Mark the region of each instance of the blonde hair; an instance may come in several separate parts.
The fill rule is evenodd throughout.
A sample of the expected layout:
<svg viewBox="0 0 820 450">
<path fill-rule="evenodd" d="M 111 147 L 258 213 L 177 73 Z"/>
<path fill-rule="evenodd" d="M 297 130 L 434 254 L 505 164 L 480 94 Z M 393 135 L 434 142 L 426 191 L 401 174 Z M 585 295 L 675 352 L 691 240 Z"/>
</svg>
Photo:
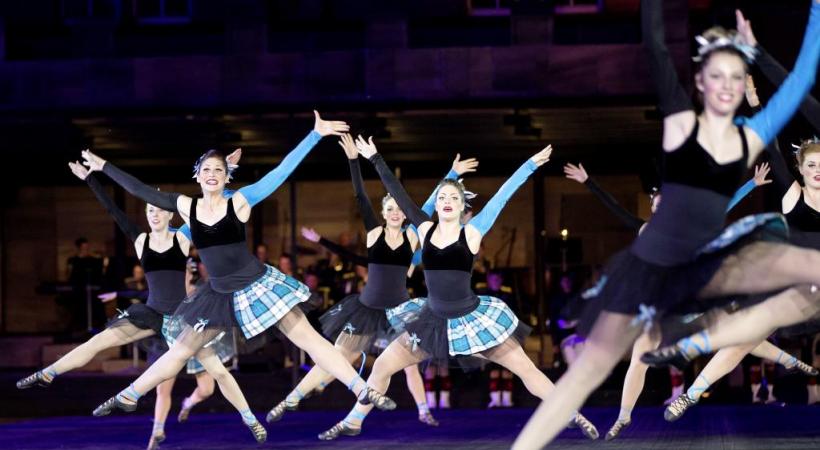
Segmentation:
<svg viewBox="0 0 820 450">
<path fill-rule="evenodd" d="M 802 166 L 803 163 L 807 154 L 820 153 L 820 140 L 816 138 L 804 140 L 799 147 L 795 153 L 799 166 Z"/>
</svg>

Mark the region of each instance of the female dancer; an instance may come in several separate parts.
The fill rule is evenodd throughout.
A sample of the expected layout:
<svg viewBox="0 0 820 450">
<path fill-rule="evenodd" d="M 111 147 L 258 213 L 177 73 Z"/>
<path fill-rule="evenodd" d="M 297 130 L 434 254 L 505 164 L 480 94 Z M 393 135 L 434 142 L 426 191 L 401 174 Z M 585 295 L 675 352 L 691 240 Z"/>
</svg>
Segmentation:
<svg viewBox="0 0 820 450">
<path fill-rule="evenodd" d="M 630 248 L 615 255 L 609 263 L 601 283 L 585 293 L 590 300 L 588 320 L 596 318 L 581 356 L 559 381 L 557 387 L 539 407 L 515 442 L 513 449 L 541 448 L 558 434 L 560 419 L 568 418 L 604 380 L 642 331 L 642 322 L 651 322 L 653 315 L 687 302 L 695 296 L 705 299 L 738 294 L 759 294 L 801 283 L 820 282 L 820 252 L 761 240 L 785 225 L 780 216 L 764 215 L 745 218 L 721 235 L 727 205 L 745 170 L 787 122 L 814 81 L 820 50 L 820 0 L 813 0 L 804 43 L 794 71 L 765 108 L 743 124 L 735 127 L 733 120 L 743 96 L 747 65 L 751 50 L 725 35 L 711 32 L 699 38 L 701 67 L 694 79 L 703 98 L 704 110 L 699 116 L 679 83 L 663 40 L 662 1 L 642 0 L 643 35 L 650 54 L 650 66 L 664 117 L 663 145 L 666 161 L 663 187 L 663 205 Z"/>
<path fill-rule="evenodd" d="M 617 419 L 605 436 L 605 440 L 614 440 L 622 430 L 631 424 L 631 413 L 643 388 L 648 365 L 640 361 L 641 354 L 658 347 L 660 340 L 658 333 L 644 333 L 634 342 L 630 364 L 625 376 L 619 415 Z M 589 176 L 582 165 L 567 164 L 564 168 L 566 177 L 586 185 L 592 193 L 626 225 L 640 233 L 647 224 L 622 207 L 609 193 L 604 190 Z M 756 356 L 778 362 L 784 361 L 787 367 L 810 367 L 787 354 L 769 342 L 765 342 L 753 349 L 742 347 L 743 355 L 751 351 Z M 755 176 L 736 192 L 726 211 L 732 208 L 755 187 L 771 183 L 766 177 L 770 170 L 767 163 L 755 167 Z M 671 396 L 666 404 L 673 404 L 667 411 L 675 408 L 681 397 L 683 387 L 682 383 L 679 391 Z M 660 201 L 660 193 L 650 196 L 651 203 L 650 208 L 654 214 Z M 670 365 L 670 378 L 681 377 L 681 370 Z M 758 102 L 750 96 L 754 91 L 747 88 L 747 98 L 752 106 L 756 106 Z M 720 357 L 718 361 L 726 358 Z"/>
<path fill-rule="evenodd" d="M 416 206 L 377 152 L 371 138 L 367 143 L 359 136 L 356 144 L 361 154 L 371 160 L 387 190 L 418 230 L 422 248 L 422 258 L 428 290 L 428 301 L 416 320 L 406 324 L 406 331 L 389 345 L 375 362 L 368 383 L 386 390 L 393 373 L 431 357 L 440 360 L 473 356 L 484 357 L 510 370 L 521 378 L 530 392 L 543 399 L 554 385 L 532 362 L 523 351 L 519 341 L 530 331 L 501 300 L 473 293 L 470 283 L 473 260 L 479 249 L 483 236 L 488 232 L 504 205 L 521 184 L 540 166 L 549 160 L 552 149 L 548 147 L 533 156 L 501 187 L 482 211 L 463 226 L 460 221 L 465 206 L 464 187 L 455 180 L 442 180 L 436 192 L 436 210 L 439 221 L 435 222 Z M 356 405 L 346 418 L 319 436 L 323 440 L 334 439 L 340 435 L 359 435 L 362 420 L 370 409 Z M 594 425 L 577 413 L 572 423 L 582 427 L 582 431 L 592 440 L 598 437 Z"/>
<path fill-rule="evenodd" d="M 403 330 L 403 316 L 420 310 L 424 303 L 424 298 L 409 299 L 406 286 L 407 272 L 418 244 L 418 238 L 415 232 L 403 229 L 405 216 L 392 197 L 387 196 L 382 199 L 382 214 L 385 224 L 379 222 L 365 190 L 358 159 L 358 151 L 350 134 L 343 134 L 340 143 L 348 159 L 355 197 L 367 231 L 368 269 L 368 280 L 361 294 L 351 294 L 328 311 L 320 318 L 323 334 L 335 342 L 336 348 L 352 363 L 362 353 L 371 348 L 376 339 L 386 335 L 392 330 Z M 334 377 L 315 365 L 291 392 L 266 415 L 267 422 L 279 421 L 286 412 L 296 410 L 300 401 L 310 392 L 331 382 Z M 408 388 L 417 404 L 420 422 L 437 427 L 437 422 L 430 412 L 426 402 L 423 383 L 417 366 L 408 366 L 405 371 Z M 466 172 L 473 172 L 478 163 L 473 159 L 462 161 L 458 155 L 447 177 L 454 179 Z M 423 208 L 432 213 L 435 195 L 431 195 Z"/>
<path fill-rule="evenodd" d="M 820 147 L 812 149 L 808 142 L 799 148 L 797 156 L 799 172 L 803 175 L 803 187 L 791 176 L 776 140 L 767 149 L 774 171 L 775 187 L 782 199 L 782 211 L 789 225 L 790 241 L 795 245 L 816 249 L 820 249 L 820 211 L 812 206 L 820 203 L 807 203 L 806 198 L 820 198 L 820 180 L 812 180 L 811 168 L 820 163 L 820 155 L 811 156 L 812 153 L 820 153 Z M 690 388 L 665 409 L 664 416 L 667 421 L 674 421 L 682 417 L 686 410 L 697 403 L 702 395 L 712 385 L 738 365 L 747 354 L 770 360 L 783 365 L 788 369 L 795 368 L 810 376 L 816 376 L 819 372 L 814 368 L 765 340 L 759 343 L 753 343 L 723 348 L 718 351 L 700 373 Z M 753 108 L 760 106 L 755 93 L 750 104 Z M 756 92 L 752 78 L 748 77 L 748 85 L 753 93 Z M 737 23 L 744 24 L 744 19 L 740 15 Z M 812 100 L 811 96 L 806 97 Z"/>
<path fill-rule="evenodd" d="M 170 231 L 169 224 L 173 214 L 149 204 L 146 208 L 146 216 L 150 230 L 149 234 L 142 231 L 107 195 L 97 179 L 89 175 L 87 169 L 77 162 L 71 162 L 69 167 L 78 178 L 86 181 L 89 187 L 126 236 L 134 242 L 135 249 L 149 286 L 147 304 L 135 303 L 110 323 L 106 329 L 74 349 L 50 366 L 17 382 L 18 389 L 25 389 L 34 386 L 48 387 L 56 376 L 85 365 L 97 354 L 105 349 L 123 345 L 139 340 L 149 340 L 154 336 L 164 337 L 163 325 L 186 295 L 184 282 L 186 263 L 190 242 L 184 230 Z M 173 378 L 157 386 L 153 428 L 148 447 L 153 450 L 165 439 L 164 424 L 171 406 L 171 392 L 175 380 Z M 196 375 L 197 387 L 190 397 L 202 402 L 213 394 L 214 378 L 200 367 Z M 240 154 L 235 154 L 231 160 L 234 165 Z M 195 404 L 189 401 L 188 410 Z M 146 347 L 157 347 L 153 342 Z"/>
<path fill-rule="evenodd" d="M 309 298 L 309 291 L 303 284 L 258 261 L 250 252 L 246 243 L 245 226 L 252 208 L 275 190 L 323 136 L 331 134 L 338 135 L 348 130 L 346 123 L 323 121 L 315 111 L 315 128 L 277 167 L 258 182 L 242 188 L 226 200 L 223 193 L 228 174 L 225 158 L 216 151 L 208 151 L 197 162 L 194 175 L 204 193 L 201 200 L 176 193 L 163 193 L 145 185 L 89 151 L 82 152 L 85 163 L 90 169 L 102 171 L 134 195 L 163 209 L 179 212 L 191 229 L 193 241 L 209 274 L 209 280 L 182 303 L 175 313 L 175 319 L 180 321 L 182 330 L 173 346 L 126 389 L 99 406 L 94 412 L 97 416 L 109 414 L 115 408 L 127 411 L 135 410 L 138 399 L 151 388 L 175 375 L 193 354 L 205 366 L 220 363 L 211 344 L 227 337 L 236 323 L 247 339 L 254 337 L 275 325 L 295 344 L 308 352 L 312 359 L 346 384 L 362 403 L 374 403 L 381 409 L 395 409 L 394 401 L 368 387 L 343 356 L 311 327 L 301 309 L 294 307 Z M 226 398 L 239 410 L 243 420 L 260 443 L 266 439 L 266 431 L 254 416 L 233 377 L 217 379 Z"/>
</svg>

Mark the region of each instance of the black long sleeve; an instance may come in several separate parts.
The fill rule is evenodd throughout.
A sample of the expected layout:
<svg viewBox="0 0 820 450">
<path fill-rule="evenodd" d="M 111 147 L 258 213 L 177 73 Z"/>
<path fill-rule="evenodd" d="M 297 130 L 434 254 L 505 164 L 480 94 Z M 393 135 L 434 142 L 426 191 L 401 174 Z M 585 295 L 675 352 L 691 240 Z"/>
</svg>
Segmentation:
<svg viewBox="0 0 820 450">
<path fill-rule="evenodd" d="M 627 227 L 637 232 L 643 226 L 645 222 L 638 217 L 632 214 L 621 205 L 617 201 L 613 196 L 604 190 L 591 178 L 587 178 L 587 181 L 584 183 L 591 192 Z"/>
<path fill-rule="evenodd" d="M 354 190 L 354 194 L 361 214 L 364 222 L 365 227 L 368 232 L 380 226 L 378 219 L 370 201 L 366 193 L 358 159 L 348 159 L 352 183 Z"/>
<path fill-rule="evenodd" d="M 777 138 L 771 144 L 766 147 L 766 151 L 769 156 L 770 163 L 772 170 L 772 177 L 777 189 L 778 195 L 782 197 L 791 187 L 796 180 L 788 168 L 788 165 L 777 142 Z"/>
<path fill-rule="evenodd" d="M 672 60 L 665 42 L 665 30 L 663 20 L 663 0 L 641 0 L 641 22 L 644 45 L 648 53 L 648 59 L 651 75 L 659 100 L 659 107 L 664 117 L 680 112 L 694 109 L 690 98 L 681 85 Z"/>
<path fill-rule="evenodd" d="M 776 86 L 780 86 L 785 80 L 788 75 L 786 69 L 767 52 L 763 47 L 758 44 L 757 49 L 759 53 L 756 59 L 756 63 L 764 75 L 770 82 Z M 820 102 L 808 93 L 800 106 L 800 111 L 817 133 L 820 133 Z"/>
<path fill-rule="evenodd" d="M 431 220 L 429 216 L 425 213 L 414 203 L 401 184 L 396 178 L 385 162 L 380 154 L 377 153 L 369 159 L 374 166 L 384 185 L 387 190 L 396 201 L 410 222 L 417 227 L 423 223 Z"/>
<path fill-rule="evenodd" d="M 86 177 L 86 181 L 89 187 L 99 201 L 113 218 L 121 230 L 132 242 L 135 241 L 142 231 L 137 225 L 130 220 L 127 216 L 114 202 L 105 192 L 103 187 L 92 173 Z"/>
<path fill-rule="evenodd" d="M 326 248 L 330 251 L 340 256 L 344 260 L 349 261 L 356 265 L 366 267 L 368 266 L 368 259 L 365 257 L 352 252 L 339 244 L 322 237 L 319 241 L 319 244 Z"/>
<path fill-rule="evenodd" d="M 177 193 L 162 192 L 150 186 L 146 185 L 131 175 L 126 173 L 109 162 L 106 162 L 103 167 L 103 172 L 133 195 L 152 205 L 164 210 L 172 212 L 177 212 L 177 198 L 181 195 Z"/>
</svg>

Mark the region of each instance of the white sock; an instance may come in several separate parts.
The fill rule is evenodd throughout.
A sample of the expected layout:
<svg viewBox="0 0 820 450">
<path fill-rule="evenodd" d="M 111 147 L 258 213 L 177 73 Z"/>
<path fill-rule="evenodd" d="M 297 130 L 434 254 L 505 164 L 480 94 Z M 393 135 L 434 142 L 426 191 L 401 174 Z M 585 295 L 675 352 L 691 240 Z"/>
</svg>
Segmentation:
<svg viewBox="0 0 820 450">
<path fill-rule="evenodd" d="M 501 394 L 501 403 L 503 407 L 512 407 L 513 405 L 512 399 L 512 395 L 511 391 L 502 391 Z"/>
</svg>

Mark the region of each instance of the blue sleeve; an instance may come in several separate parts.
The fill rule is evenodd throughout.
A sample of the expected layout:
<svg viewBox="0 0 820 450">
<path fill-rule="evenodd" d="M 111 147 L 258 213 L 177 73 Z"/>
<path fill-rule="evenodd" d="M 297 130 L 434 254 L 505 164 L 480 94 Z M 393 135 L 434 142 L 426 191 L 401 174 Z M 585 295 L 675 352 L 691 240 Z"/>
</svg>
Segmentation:
<svg viewBox="0 0 820 450">
<path fill-rule="evenodd" d="M 282 161 L 276 168 L 272 170 L 257 182 L 239 189 L 238 192 L 242 194 L 247 200 L 250 206 L 253 207 L 275 191 L 287 178 L 314 147 L 322 137 L 315 131 L 311 131 Z"/>
<path fill-rule="evenodd" d="M 176 229 L 172 228 L 169 228 L 170 231 L 175 233 L 176 232 L 182 233 L 189 241 L 192 241 L 192 237 L 190 232 L 190 228 L 188 224 L 183 224 L 180 228 Z"/>
<path fill-rule="evenodd" d="M 477 215 L 468 223 L 473 226 L 484 236 L 492 226 L 507 202 L 516 191 L 529 177 L 533 173 L 537 170 L 538 166 L 530 159 L 528 159 L 500 188 L 478 215 Z"/>
<path fill-rule="evenodd" d="M 414 252 L 411 264 L 416 266 L 421 265 L 422 261 L 422 253 L 421 248 L 419 248 Z"/>
<path fill-rule="evenodd" d="M 816 77 L 817 67 L 820 56 L 820 3 L 812 0 L 812 5 L 802 47 L 794 68 L 775 94 L 761 111 L 749 119 L 743 121 L 746 126 L 751 128 L 767 146 L 784 127 L 801 104 L 813 85 Z"/>
<path fill-rule="evenodd" d="M 425 213 L 431 216 L 435 210 L 435 204 L 437 191 L 437 187 L 425 201 L 421 208 Z M 458 179 L 458 174 L 452 168 L 445 177 L 445 179 Z"/>
<path fill-rule="evenodd" d="M 731 210 L 757 186 L 753 177 L 737 190 L 726 209 L 727 212 Z"/>
</svg>

